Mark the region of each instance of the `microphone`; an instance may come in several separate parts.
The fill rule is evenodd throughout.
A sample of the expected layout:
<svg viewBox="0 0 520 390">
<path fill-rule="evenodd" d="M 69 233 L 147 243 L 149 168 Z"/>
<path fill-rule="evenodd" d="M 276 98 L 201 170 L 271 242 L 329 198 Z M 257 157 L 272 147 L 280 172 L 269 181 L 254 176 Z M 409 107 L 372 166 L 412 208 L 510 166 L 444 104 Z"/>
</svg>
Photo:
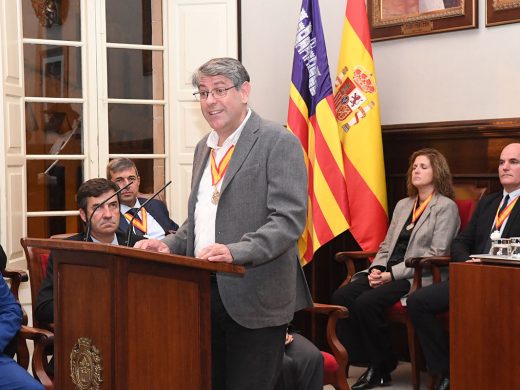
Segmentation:
<svg viewBox="0 0 520 390">
<path fill-rule="evenodd" d="M 128 183 L 128 184 L 121 188 L 105 199 L 102 202 L 95 206 L 87 221 L 86 232 L 84 240 L 86 243 L 90 237 L 91 228 L 92 222 L 92 218 L 95 212 L 103 205 L 115 196 L 116 196 L 125 189 L 130 186 L 133 182 L 133 181 Z"/>
<path fill-rule="evenodd" d="M 130 247 L 131 239 L 133 232 L 133 221 L 144 206 L 157 196 L 160 193 L 168 186 L 173 182 L 171 180 L 168 182 L 156 192 L 141 205 L 136 211 L 129 222 L 128 235 L 127 233 L 126 246 Z"/>
</svg>

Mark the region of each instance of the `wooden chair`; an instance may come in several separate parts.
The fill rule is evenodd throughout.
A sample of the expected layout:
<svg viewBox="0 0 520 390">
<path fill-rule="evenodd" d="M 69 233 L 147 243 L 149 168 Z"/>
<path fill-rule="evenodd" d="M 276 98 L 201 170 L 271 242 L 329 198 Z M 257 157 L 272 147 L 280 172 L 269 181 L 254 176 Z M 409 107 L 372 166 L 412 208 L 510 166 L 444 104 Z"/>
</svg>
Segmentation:
<svg viewBox="0 0 520 390">
<path fill-rule="evenodd" d="M 33 322 L 34 325 L 40 327 L 49 328 L 49 326 L 45 324 L 41 324 L 36 320 L 35 313 L 35 309 L 39 290 L 46 273 L 46 267 L 50 251 L 45 249 L 30 247 L 28 247 L 24 237 L 20 241 L 24 251 L 27 262 L 27 266 L 30 278 L 30 285 L 32 306 Z"/>
<path fill-rule="evenodd" d="M 456 202 L 459 212 L 461 223 L 459 231 L 462 231 L 470 220 L 478 202 L 486 192 L 488 188 L 482 188 L 471 185 L 456 185 L 455 192 Z M 410 258 L 405 260 L 406 266 L 415 268 L 415 274 L 422 274 L 423 269 L 429 269 L 432 275 L 432 284 L 441 282 L 442 268 L 448 267 L 451 260 L 450 256 L 433 256 L 427 257 Z M 439 315 L 445 329 L 449 331 L 449 317 L 447 312 Z M 436 379 L 430 375 L 430 382 L 427 388 L 433 388 Z"/>
<path fill-rule="evenodd" d="M 325 360 L 324 375 L 324 385 L 331 385 L 337 390 L 350 390 L 346 377 L 346 370 L 348 359 L 348 353 L 337 337 L 336 330 L 337 319 L 348 317 L 348 309 L 342 306 L 314 303 L 314 307 L 305 310 L 328 316 L 326 338 L 332 355 L 322 351 Z"/>
<path fill-rule="evenodd" d="M 405 326 L 407 334 L 408 348 L 410 357 L 412 372 L 412 385 L 414 390 L 418 390 L 420 386 L 420 364 L 418 364 L 417 353 L 419 349 L 419 344 L 410 318 L 405 308 L 399 299 L 387 312 L 387 318 L 390 323 L 399 323 Z M 344 264 L 347 270 L 347 275 L 345 279 L 338 288 L 340 288 L 349 283 L 357 269 L 366 269 L 377 252 L 373 251 L 348 251 L 346 252 L 338 252 L 335 256 L 335 260 Z M 415 269 L 411 292 L 421 287 L 421 274 L 419 269 Z M 347 376 L 348 374 L 348 362 L 347 364 Z"/>
<path fill-rule="evenodd" d="M 398 300 L 387 312 L 387 318 L 390 323 L 398 323 L 404 325 L 406 329 L 412 374 L 412 385 L 414 390 L 420 389 L 420 372 L 421 366 L 419 358 L 420 347 L 413 325 L 405 307 Z M 440 266 L 444 266 L 449 263 L 449 257 L 439 256 L 438 257 L 418 258 L 412 258 L 404 260 L 407 266 L 415 268 L 412 286 L 410 292 L 411 293 L 422 287 L 422 271 L 425 267 L 431 269 L 434 283 L 438 283 L 441 279 L 441 273 Z M 454 186 L 457 194 L 462 198 L 455 201 L 459 210 L 459 214 L 461 221 L 461 225 L 460 229 L 463 229 L 469 221 L 478 201 L 486 191 L 486 188 L 481 188 L 471 185 L 462 185 L 460 186 Z M 335 255 L 335 260 L 344 264 L 347 270 L 347 276 L 340 286 L 341 287 L 349 283 L 357 269 L 366 269 L 377 253 L 376 251 L 351 251 L 347 252 L 340 252 Z M 347 376 L 348 374 L 348 361 L 347 363 Z"/>
<path fill-rule="evenodd" d="M 21 238 L 20 242 L 23 248 L 27 262 L 27 266 L 30 278 L 30 284 L 32 307 L 32 311 L 33 325 L 46 331 L 49 336 L 47 341 L 44 346 L 40 346 L 38 352 L 44 356 L 40 361 L 36 361 L 37 365 L 36 369 L 44 373 L 48 379 L 50 388 L 53 388 L 53 380 L 46 374 L 48 365 L 48 357 L 53 355 L 54 335 L 53 336 L 54 328 L 53 324 L 47 324 L 38 322 L 35 315 L 35 311 L 38 294 L 42 283 L 46 275 L 47 264 L 50 254 L 49 250 L 40 248 L 30 247 L 26 244 L 25 238 Z M 58 239 L 65 239 L 75 234 L 66 233 L 68 234 L 60 234 L 51 236 L 51 238 Z M 36 353 L 36 344 L 35 351 Z"/>
<path fill-rule="evenodd" d="M 44 351 L 54 343 L 54 335 L 50 332 L 46 330 L 28 326 L 26 313 L 24 312 L 24 316 L 23 323 L 18 333 L 16 343 L 16 359 L 19 365 L 27 370 L 29 363 L 29 354 L 27 344 L 27 340 L 32 340 L 34 343 L 34 348 L 32 362 L 32 368 L 33 376 L 38 379 L 47 390 L 54 390 L 53 382 L 46 372 L 47 362 L 47 356 Z M 10 280 L 10 290 L 19 302 L 18 292 L 20 283 L 29 281 L 26 271 L 19 270 L 7 269 L 2 271 L 3 277 Z"/>
</svg>

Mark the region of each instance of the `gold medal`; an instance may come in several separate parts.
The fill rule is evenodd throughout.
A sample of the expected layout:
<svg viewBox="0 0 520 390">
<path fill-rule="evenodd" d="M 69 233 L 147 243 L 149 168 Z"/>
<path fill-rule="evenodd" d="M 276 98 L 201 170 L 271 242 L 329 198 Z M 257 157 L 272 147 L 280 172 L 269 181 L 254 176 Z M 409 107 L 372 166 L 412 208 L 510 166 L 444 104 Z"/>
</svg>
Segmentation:
<svg viewBox="0 0 520 390">
<path fill-rule="evenodd" d="M 406 226 L 406 230 L 408 231 L 413 229 L 414 227 L 414 223 L 410 223 L 410 224 Z"/>
<path fill-rule="evenodd" d="M 219 201 L 220 196 L 220 192 L 218 191 L 216 186 L 214 186 L 214 191 L 212 195 L 211 200 L 214 205 L 217 205 Z"/>
</svg>

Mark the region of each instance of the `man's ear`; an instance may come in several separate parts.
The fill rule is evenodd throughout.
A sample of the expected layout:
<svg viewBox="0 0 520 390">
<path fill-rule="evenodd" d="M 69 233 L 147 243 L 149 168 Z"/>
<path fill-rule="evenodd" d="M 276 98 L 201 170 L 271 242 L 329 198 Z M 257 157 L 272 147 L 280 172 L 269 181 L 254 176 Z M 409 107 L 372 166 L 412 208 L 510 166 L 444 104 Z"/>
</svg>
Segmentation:
<svg viewBox="0 0 520 390">
<path fill-rule="evenodd" d="M 247 103 L 249 99 L 249 96 L 251 88 L 251 84 L 247 81 L 245 81 L 241 86 L 240 88 L 241 98 L 242 103 Z"/>
<path fill-rule="evenodd" d="M 84 223 L 87 223 L 87 220 L 86 215 L 83 209 L 79 209 L 80 218 L 81 218 Z"/>
</svg>

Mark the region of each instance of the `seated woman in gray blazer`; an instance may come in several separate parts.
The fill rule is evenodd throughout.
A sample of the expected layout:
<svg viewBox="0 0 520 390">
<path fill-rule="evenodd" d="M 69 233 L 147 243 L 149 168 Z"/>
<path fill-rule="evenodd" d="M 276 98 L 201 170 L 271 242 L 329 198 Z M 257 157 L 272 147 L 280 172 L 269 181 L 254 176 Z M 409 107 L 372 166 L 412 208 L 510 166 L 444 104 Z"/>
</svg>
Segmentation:
<svg viewBox="0 0 520 390">
<path fill-rule="evenodd" d="M 351 282 L 335 291 L 332 298 L 334 304 L 345 306 L 350 310 L 350 316 L 338 322 L 337 328 L 338 336 L 347 349 L 351 363 L 369 363 L 368 369 L 351 388 L 352 390 L 367 389 L 377 386 L 390 384 L 391 380 L 390 373 L 396 368 L 397 360 L 392 351 L 391 342 L 385 311 L 409 292 L 414 270 L 405 266 L 404 259 L 411 257 L 448 255 L 451 242 L 458 230 L 460 222 L 457 206 L 452 199 L 454 195 L 451 174 L 445 157 L 437 150 L 428 148 L 414 152 L 411 157 L 407 175 L 408 197 L 399 201 L 396 206 L 387 234 L 373 262 L 369 268 L 354 275 Z M 431 277 L 423 277 L 423 284 L 431 284 Z"/>
</svg>

